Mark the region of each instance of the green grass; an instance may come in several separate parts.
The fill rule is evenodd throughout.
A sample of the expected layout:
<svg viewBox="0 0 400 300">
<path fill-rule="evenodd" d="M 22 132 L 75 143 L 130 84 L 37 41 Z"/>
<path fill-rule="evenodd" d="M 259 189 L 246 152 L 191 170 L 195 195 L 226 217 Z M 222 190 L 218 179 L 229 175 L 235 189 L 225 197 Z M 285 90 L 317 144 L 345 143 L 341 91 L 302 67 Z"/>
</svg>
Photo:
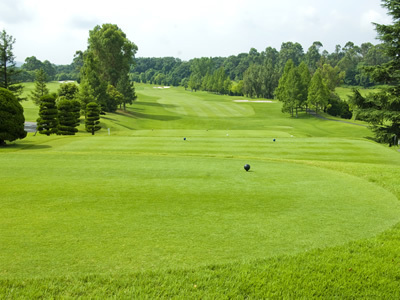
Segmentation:
<svg viewBox="0 0 400 300">
<path fill-rule="evenodd" d="M 29 135 L 26 139 L 12 143 L 8 147 L 0 149 L 0 163 L 4 172 L 0 172 L 0 294 L 2 298 L 267 298 L 398 298 L 400 289 L 399 267 L 400 231 L 400 189 L 397 176 L 400 163 L 400 156 L 396 149 L 373 143 L 366 127 L 318 119 L 302 113 L 298 119 L 280 113 L 280 103 L 237 103 L 232 100 L 245 98 L 221 96 L 201 92 L 193 93 L 180 88 L 156 89 L 149 85 L 138 85 L 139 100 L 126 110 L 106 115 L 102 120 L 103 129 L 93 136 L 82 131 L 72 137 Z M 245 162 L 251 165 L 250 173 L 243 170 Z"/>
<path fill-rule="evenodd" d="M 24 109 L 24 113 L 25 119 L 26 121 L 35 122 L 39 116 L 38 114 L 39 110 L 39 107 L 33 103 L 30 99 L 30 95 L 32 91 L 33 91 L 35 87 L 35 83 L 33 82 L 27 82 L 29 83 L 24 83 L 24 87 L 22 97 L 26 98 L 27 100 L 22 102 Z M 46 85 L 50 92 L 57 92 L 60 84 L 61 83 L 53 81 L 55 82 L 48 82 Z"/>
<path fill-rule="evenodd" d="M 353 93 L 353 88 L 349 87 L 337 87 L 335 91 L 340 97 L 342 100 L 347 101 L 349 96 L 351 96 Z M 357 87 L 361 95 L 365 97 L 367 94 L 376 92 L 379 89 L 373 88 L 367 88 Z"/>
</svg>

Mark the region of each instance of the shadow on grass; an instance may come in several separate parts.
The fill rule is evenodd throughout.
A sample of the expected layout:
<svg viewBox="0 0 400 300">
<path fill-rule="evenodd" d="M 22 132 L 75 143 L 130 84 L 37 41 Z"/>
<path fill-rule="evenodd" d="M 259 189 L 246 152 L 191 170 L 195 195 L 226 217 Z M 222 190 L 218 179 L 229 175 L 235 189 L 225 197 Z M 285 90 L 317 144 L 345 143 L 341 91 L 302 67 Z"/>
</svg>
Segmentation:
<svg viewBox="0 0 400 300">
<path fill-rule="evenodd" d="M 3 146 L 0 146 L 0 149 L 11 150 L 15 151 L 20 150 L 34 150 L 47 149 L 52 148 L 50 145 L 38 144 L 17 143 L 16 143 L 12 143 L 14 144 L 7 144 Z"/>
<path fill-rule="evenodd" d="M 118 111 L 114 114 L 126 116 L 137 119 L 147 119 L 163 121 L 172 121 L 181 119 L 181 117 L 176 116 L 158 115 L 144 114 L 144 113 L 128 111 Z"/>
<path fill-rule="evenodd" d="M 161 104 L 157 102 L 135 102 L 135 105 L 137 105 L 150 106 L 155 107 L 170 108 L 174 108 L 178 106 L 171 104 Z"/>
</svg>

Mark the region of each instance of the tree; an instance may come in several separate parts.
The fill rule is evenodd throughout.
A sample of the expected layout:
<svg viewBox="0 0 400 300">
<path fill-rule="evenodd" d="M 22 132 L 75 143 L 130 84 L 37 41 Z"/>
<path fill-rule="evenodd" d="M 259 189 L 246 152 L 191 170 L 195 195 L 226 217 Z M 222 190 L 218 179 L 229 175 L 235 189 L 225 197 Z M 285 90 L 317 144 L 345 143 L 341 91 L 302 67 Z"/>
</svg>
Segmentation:
<svg viewBox="0 0 400 300">
<path fill-rule="evenodd" d="M 281 73 L 283 69 L 284 71 L 284 67 L 289 59 L 291 59 L 296 67 L 297 66 L 298 66 L 302 60 L 304 55 L 304 52 L 302 47 L 299 43 L 287 42 L 286 43 L 282 43 L 281 48 L 279 54 L 279 65 L 280 71 Z"/>
<path fill-rule="evenodd" d="M 97 103 L 93 102 L 91 102 L 87 104 L 86 111 L 85 122 L 86 130 L 94 135 L 96 130 L 97 131 L 101 129 L 99 118 L 100 120 L 100 109 Z"/>
<path fill-rule="evenodd" d="M 40 105 L 40 101 L 41 97 L 49 93 L 49 90 L 46 85 L 47 79 L 47 75 L 43 69 L 39 69 L 37 72 L 36 70 L 35 86 L 34 90 L 31 93 L 30 97 L 33 102 L 37 105 Z"/>
<path fill-rule="evenodd" d="M 77 100 L 68 100 L 65 96 L 61 96 L 58 101 L 57 107 L 58 111 L 58 122 L 59 120 L 57 135 L 74 135 L 79 130 L 75 127 L 78 127 L 80 123 L 79 118 L 80 120 L 80 102 Z"/>
<path fill-rule="evenodd" d="M 322 46 L 323 47 L 322 43 L 318 41 L 315 41 L 311 47 L 310 47 L 305 55 L 305 61 L 312 73 L 314 73 L 318 66 L 318 62 L 319 62 L 321 58 L 321 53 L 320 55 L 319 50 Z"/>
<path fill-rule="evenodd" d="M 308 106 L 315 109 L 315 110 L 317 114 L 319 109 L 321 110 L 325 108 L 327 106 L 329 97 L 329 90 L 324 83 L 321 75 L 319 70 L 317 70 L 312 77 L 308 91 L 308 99 L 307 97 Z"/>
<path fill-rule="evenodd" d="M 58 90 L 57 92 L 60 97 L 64 97 L 68 100 L 72 100 L 76 99 L 79 92 L 79 88 L 75 83 L 69 82 L 68 83 L 64 83 L 60 85 Z"/>
<path fill-rule="evenodd" d="M 294 63 L 292 59 L 289 59 L 285 65 L 285 67 L 282 75 L 280 79 L 279 80 L 278 86 L 275 91 L 275 96 L 279 101 L 283 102 L 282 111 L 283 112 L 288 112 L 293 113 L 293 108 L 294 106 L 287 87 L 289 79 L 289 75 L 290 73 L 295 67 Z"/>
<path fill-rule="evenodd" d="M 8 90 L 0 87 L 0 146 L 5 145 L 6 141 L 13 141 L 17 139 L 21 139 L 25 138 L 27 134 L 24 129 L 25 118 L 24 118 L 22 105 L 18 102 L 17 98 Z"/>
<path fill-rule="evenodd" d="M 137 97 L 133 83 L 131 83 L 127 75 L 123 75 L 120 79 L 116 87 L 118 91 L 122 96 L 122 99 L 123 109 L 126 110 L 126 105 L 128 104 L 132 104 L 135 99 L 136 101 Z"/>
<path fill-rule="evenodd" d="M 117 110 L 118 105 L 122 105 L 124 96 L 112 85 L 110 83 L 107 88 L 107 98 L 108 96 L 107 106 L 109 110 L 109 111 L 113 112 Z"/>
<path fill-rule="evenodd" d="M 117 25 L 109 24 L 103 24 L 101 27 L 97 26 L 89 32 L 88 47 L 87 51 L 83 55 L 84 59 L 84 63 L 81 69 L 81 76 L 83 82 L 85 80 L 90 85 L 90 89 L 97 103 L 101 105 L 103 110 L 108 111 L 113 111 L 117 103 L 110 103 L 107 94 L 107 88 L 109 84 L 117 88 L 119 82 L 130 72 L 131 66 L 134 63 L 133 58 L 138 48 L 135 44 L 128 40 L 125 34 Z M 123 95 L 128 98 L 128 93 Z"/>
<path fill-rule="evenodd" d="M 56 105 L 56 94 L 48 94 L 43 96 L 42 96 L 40 100 L 39 117 L 37 120 L 37 129 L 40 134 L 45 134 L 48 135 L 57 133 L 58 129 L 58 111 Z"/>
<path fill-rule="evenodd" d="M 43 63 L 34 56 L 30 56 L 32 57 L 28 57 L 25 59 L 25 63 L 22 66 L 22 68 L 28 71 L 36 71 L 40 69 L 43 69 Z"/>
<path fill-rule="evenodd" d="M 388 9 L 388 14 L 392 16 L 393 22 L 391 25 L 375 24 L 379 39 L 383 41 L 384 45 L 383 49 L 385 53 L 390 59 L 390 61 L 374 67 L 370 67 L 366 69 L 374 81 L 389 84 L 386 88 L 382 88 L 379 92 L 364 97 L 356 90 L 350 100 L 358 115 L 371 124 L 371 128 L 375 135 L 377 141 L 393 145 L 400 135 L 400 45 L 398 41 L 400 40 L 400 11 L 399 6 L 400 4 L 398 0 L 382 0 L 382 6 Z"/>
<path fill-rule="evenodd" d="M 91 102 L 95 102 L 95 99 L 93 95 L 94 93 L 89 84 L 86 80 L 82 82 L 81 83 L 79 87 L 79 92 L 77 96 L 77 97 L 80 102 L 81 106 L 81 110 L 82 110 L 84 115 L 86 115 L 86 110 L 87 104 Z"/>
<path fill-rule="evenodd" d="M 22 93 L 23 87 L 18 80 L 18 76 L 21 71 L 17 69 L 14 55 L 13 54 L 13 46 L 16 40 L 11 36 L 7 35 L 6 31 L 4 29 L 0 34 L 0 87 L 10 90 L 17 98 L 19 101 L 24 99 L 20 97 Z"/>
</svg>

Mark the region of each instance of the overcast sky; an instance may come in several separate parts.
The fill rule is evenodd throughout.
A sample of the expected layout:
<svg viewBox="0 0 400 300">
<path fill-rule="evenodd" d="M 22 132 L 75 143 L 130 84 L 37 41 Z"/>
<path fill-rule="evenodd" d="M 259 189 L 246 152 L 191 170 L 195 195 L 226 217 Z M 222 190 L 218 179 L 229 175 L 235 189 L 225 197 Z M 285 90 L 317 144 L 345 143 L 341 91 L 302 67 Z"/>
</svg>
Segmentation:
<svg viewBox="0 0 400 300">
<path fill-rule="evenodd" d="M 303 47 L 305 52 L 314 41 L 320 41 L 328 52 L 333 52 L 336 44 L 343 46 L 350 40 L 358 46 L 365 42 L 378 43 L 372 22 L 387 24 L 391 22 L 386 10 L 380 6 L 381 0 L 199 0 L 106 0 L 0 0 L 0 30 L 5 29 L 7 33 L 15 38 L 14 53 L 17 61 L 23 62 L 27 56 L 35 56 L 42 61 L 47 60 L 56 64 L 70 64 L 76 51 L 86 49 L 89 32 L 94 26 L 106 23 L 117 24 L 126 34 L 129 40 L 135 43 L 139 49 L 136 57 L 159 57 L 172 56 L 187 60 L 195 57 L 228 56 L 250 51 L 253 46 L 260 52 L 270 45 L 279 51 L 282 42 L 299 42 Z"/>
</svg>

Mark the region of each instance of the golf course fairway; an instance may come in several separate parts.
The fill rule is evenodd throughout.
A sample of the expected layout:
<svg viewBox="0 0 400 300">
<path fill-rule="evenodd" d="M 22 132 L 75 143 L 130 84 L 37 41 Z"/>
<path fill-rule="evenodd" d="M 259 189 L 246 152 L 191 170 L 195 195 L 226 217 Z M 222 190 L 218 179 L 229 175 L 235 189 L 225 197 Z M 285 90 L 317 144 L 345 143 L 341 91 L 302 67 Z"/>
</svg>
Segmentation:
<svg viewBox="0 0 400 300">
<path fill-rule="evenodd" d="M 194 93 L 178 88 L 154 89 L 149 85 L 139 85 L 137 102 L 126 109 L 102 117 L 102 129 L 93 136 L 81 130 L 76 136 L 43 136 L 30 133 L 26 139 L 11 143 L 0 151 L 0 191 L 0 292 L 4 295 L 34 296 L 99 297 L 118 295 L 120 279 L 127 288 L 128 277 L 142 276 L 151 281 L 143 285 L 135 281 L 136 291 L 126 295 L 145 296 L 186 297 L 188 287 L 179 287 L 188 275 L 173 272 L 188 272 L 204 279 L 205 268 L 238 268 L 228 274 L 238 274 L 264 263 L 272 270 L 277 267 L 276 258 L 294 270 L 304 254 L 320 257 L 329 265 L 332 249 L 340 255 L 353 243 L 363 243 L 395 229 L 400 220 L 399 190 L 396 177 L 400 160 L 398 152 L 368 139 L 369 130 L 364 126 L 319 119 L 304 113 L 297 119 L 281 113 L 279 102 L 264 103 L 234 102 L 238 97 L 219 96 L 202 92 Z M 90 295 L 78 288 L 83 282 L 91 282 L 88 276 L 114 283 L 107 291 L 92 285 Z M 169 294 L 152 294 L 146 287 L 162 286 L 158 277 L 152 281 L 155 275 L 171 281 Z M 215 297 L 224 293 L 217 284 L 212 288 Z M 46 290 L 41 283 L 55 287 L 60 284 L 63 288 Z M 247 173 L 242 167 L 248 163 L 252 168 Z M 210 295 L 205 289 L 198 297 Z M 242 281 L 249 282 L 250 276 Z"/>
</svg>

